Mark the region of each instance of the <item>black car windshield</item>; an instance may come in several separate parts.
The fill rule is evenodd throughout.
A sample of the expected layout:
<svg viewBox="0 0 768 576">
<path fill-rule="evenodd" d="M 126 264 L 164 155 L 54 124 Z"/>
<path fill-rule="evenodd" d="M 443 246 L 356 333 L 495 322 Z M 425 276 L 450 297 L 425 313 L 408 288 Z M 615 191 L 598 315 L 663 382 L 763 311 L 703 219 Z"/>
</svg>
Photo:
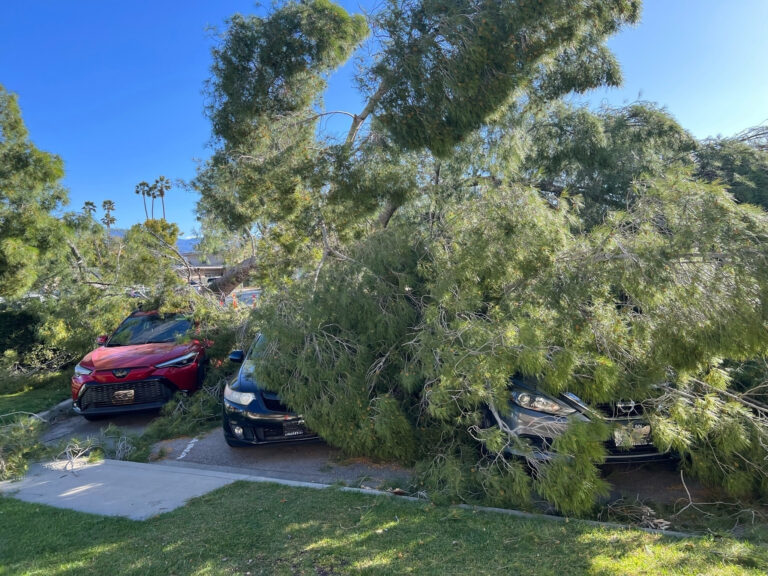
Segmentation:
<svg viewBox="0 0 768 576">
<path fill-rule="evenodd" d="M 245 376 L 252 377 L 257 359 L 263 354 L 266 347 L 266 340 L 259 334 L 254 340 L 245 358 L 240 372 Z"/>
<path fill-rule="evenodd" d="M 171 315 L 141 315 L 128 317 L 118 328 L 108 341 L 107 347 L 144 344 L 149 343 L 170 343 L 183 339 L 192 326 L 191 318 L 178 314 Z"/>
</svg>

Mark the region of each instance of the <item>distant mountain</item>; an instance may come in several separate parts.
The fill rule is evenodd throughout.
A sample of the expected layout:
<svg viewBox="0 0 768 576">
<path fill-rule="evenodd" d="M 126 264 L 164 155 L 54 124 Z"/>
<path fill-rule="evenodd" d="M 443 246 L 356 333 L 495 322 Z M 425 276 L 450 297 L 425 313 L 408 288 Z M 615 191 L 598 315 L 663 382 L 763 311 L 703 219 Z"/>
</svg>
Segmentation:
<svg viewBox="0 0 768 576">
<path fill-rule="evenodd" d="M 182 238 L 177 241 L 177 248 L 179 252 L 183 254 L 187 253 L 194 252 L 200 239 L 198 238 Z M 127 229 L 113 228 L 109 232 L 112 237 L 122 238 L 126 235 Z"/>
<path fill-rule="evenodd" d="M 199 238 L 182 238 L 177 241 L 177 248 L 179 252 L 183 254 L 185 253 L 194 252 L 198 242 L 199 242 Z"/>
</svg>

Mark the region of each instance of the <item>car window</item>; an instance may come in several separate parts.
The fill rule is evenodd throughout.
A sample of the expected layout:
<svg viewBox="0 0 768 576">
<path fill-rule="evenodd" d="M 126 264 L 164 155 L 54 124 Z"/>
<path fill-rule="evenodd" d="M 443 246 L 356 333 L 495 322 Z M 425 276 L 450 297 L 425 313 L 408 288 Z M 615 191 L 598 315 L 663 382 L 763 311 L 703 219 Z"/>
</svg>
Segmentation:
<svg viewBox="0 0 768 576">
<path fill-rule="evenodd" d="M 191 318 L 181 315 L 176 314 L 164 316 L 154 315 L 130 316 L 118 328 L 109 340 L 106 346 L 121 346 L 151 343 L 169 343 L 177 341 L 185 337 L 192 326 Z"/>
</svg>

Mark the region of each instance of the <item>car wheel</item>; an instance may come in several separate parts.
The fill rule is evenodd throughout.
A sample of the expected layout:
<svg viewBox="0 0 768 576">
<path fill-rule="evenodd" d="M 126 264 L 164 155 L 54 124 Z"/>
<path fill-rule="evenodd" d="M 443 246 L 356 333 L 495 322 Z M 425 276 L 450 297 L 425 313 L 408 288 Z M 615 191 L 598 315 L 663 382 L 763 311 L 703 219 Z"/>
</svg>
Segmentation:
<svg viewBox="0 0 768 576">
<path fill-rule="evenodd" d="M 225 435 L 225 440 L 227 444 L 231 447 L 235 447 L 236 448 L 249 446 L 249 444 L 241 441 L 236 440 Z"/>
</svg>

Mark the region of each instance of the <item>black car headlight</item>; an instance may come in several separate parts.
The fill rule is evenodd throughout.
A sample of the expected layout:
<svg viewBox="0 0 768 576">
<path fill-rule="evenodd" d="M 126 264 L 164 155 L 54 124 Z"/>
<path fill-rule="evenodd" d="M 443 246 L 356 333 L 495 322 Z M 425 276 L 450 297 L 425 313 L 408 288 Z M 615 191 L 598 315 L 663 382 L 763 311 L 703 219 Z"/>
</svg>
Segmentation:
<svg viewBox="0 0 768 576">
<path fill-rule="evenodd" d="M 566 416 L 575 412 L 574 409 L 540 393 L 524 390 L 516 390 L 511 393 L 511 400 L 519 406 L 526 409 L 553 415 L 562 416 Z"/>
<path fill-rule="evenodd" d="M 230 389 L 229 383 L 224 388 L 224 398 L 229 401 L 233 403 L 241 405 L 246 406 L 252 402 L 255 398 L 255 394 L 250 392 L 242 392 Z"/>
<path fill-rule="evenodd" d="M 194 362 L 199 352 L 191 352 L 184 355 L 167 361 L 156 365 L 157 368 L 176 367 L 181 367 L 186 366 Z"/>
</svg>

